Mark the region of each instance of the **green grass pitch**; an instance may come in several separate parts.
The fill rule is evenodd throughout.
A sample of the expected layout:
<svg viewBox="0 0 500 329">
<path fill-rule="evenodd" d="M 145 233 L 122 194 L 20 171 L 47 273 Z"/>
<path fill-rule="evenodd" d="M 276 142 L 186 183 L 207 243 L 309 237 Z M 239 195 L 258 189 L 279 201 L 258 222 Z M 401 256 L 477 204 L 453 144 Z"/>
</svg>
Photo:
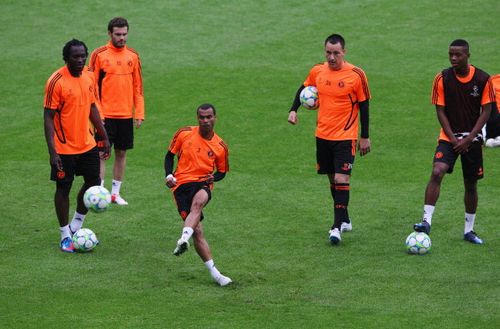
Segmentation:
<svg viewBox="0 0 500 329">
<path fill-rule="evenodd" d="M 473 1 L 370 1 L 221 1 L 48 1 L 4 0 L 0 2 L 0 114 L 4 123 L 0 133 L 0 328 L 414 328 L 498 328 L 500 321 L 500 238 L 499 233 L 500 150 L 485 149 L 485 179 L 479 183 L 479 205 L 476 230 L 486 243 L 480 247 L 463 242 L 463 191 L 460 167 L 445 179 L 433 223 L 432 252 L 422 257 L 406 255 L 403 242 L 421 216 L 424 189 L 428 179 L 439 126 L 429 99 L 434 74 L 448 65 L 447 48 L 452 39 L 465 38 L 471 43 L 471 62 L 492 74 L 500 73 L 498 22 L 500 4 L 497 0 Z M 136 132 L 136 147 L 130 154 L 122 192 L 131 205 L 88 216 L 85 225 L 95 231 L 102 243 L 90 254 L 63 254 L 58 249 L 59 236 L 53 204 L 54 184 L 49 181 L 48 156 L 43 134 L 43 86 L 49 75 L 63 64 L 61 50 L 65 42 L 74 37 L 85 41 L 91 50 L 107 42 L 107 20 L 119 14 L 128 18 L 131 26 L 128 44 L 140 52 L 143 65 L 147 118 L 142 128 Z M 323 39 L 335 31 L 346 37 L 347 60 L 365 69 L 372 93 L 371 110 L 372 154 L 356 160 L 352 180 L 350 211 L 354 227 L 338 247 L 329 246 L 327 232 L 332 221 L 332 206 L 326 178 L 315 174 L 314 112 L 299 111 L 299 126 L 288 125 L 286 115 L 296 90 L 313 64 L 323 61 Z M 180 234 L 181 222 L 163 180 L 163 157 L 175 129 L 196 123 L 195 107 L 204 102 L 213 102 L 219 111 L 216 130 L 230 146 L 231 172 L 215 188 L 212 201 L 206 209 L 205 231 L 219 269 L 236 282 L 224 289 L 215 285 L 193 249 L 179 258 L 170 255 Z M 74 209 L 77 180 L 73 189 L 71 214 Z"/>
</svg>

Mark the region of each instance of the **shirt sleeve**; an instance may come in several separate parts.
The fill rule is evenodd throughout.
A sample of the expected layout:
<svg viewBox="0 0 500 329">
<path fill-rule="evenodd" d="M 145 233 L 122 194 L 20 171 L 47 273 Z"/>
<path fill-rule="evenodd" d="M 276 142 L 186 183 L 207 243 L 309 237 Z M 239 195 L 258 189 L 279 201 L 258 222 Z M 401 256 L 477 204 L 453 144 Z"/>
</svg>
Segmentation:
<svg viewBox="0 0 500 329">
<path fill-rule="evenodd" d="M 221 145 L 223 150 L 218 156 L 216 160 L 216 168 L 218 172 L 225 173 L 229 171 L 229 153 L 227 144 L 226 144 L 221 139 L 220 144 Z"/>
<path fill-rule="evenodd" d="M 494 86 L 493 86 L 491 77 L 490 77 L 487 82 L 483 91 L 481 101 L 481 105 L 484 105 L 495 102 L 495 91 Z"/>
<path fill-rule="evenodd" d="M 442 73 L 438 73 L 435 77 L 433 82 L 431 99 L 431 103 L 438 106 L 445 106 L 444 90 Z"/>
<path fill-rule="evenodd" d="M 137 56 L 137 60 L 133 74 L 133 79 L 134 101 L 134 108 L 135 106 L 134 118 L 137 119 L 144 120 L 145 116 L 145 110 L 143 90 L 142 71 L 141 62 L 139 56 Z"/>
<path fill-rule="evenodd" d="M 57 77 L 51 77 L 47 82 L 45 87 L 44 104 L 44 108 L 49 109 L 55 110 L 59 109 L 63 101 L 61 93 L 61 84 L 58 82 Z"/>
<path fill-rule="evenodd" d="M 356 94 L 358 102 L 362 102 L 370 99 L 370 92 L 368 86 L 368 81 L 364 71 L 356 67 L 353 71 L 357 73 L 359 77 L 356 81 L 354 88 L 354 90 Z"/>
</svg>

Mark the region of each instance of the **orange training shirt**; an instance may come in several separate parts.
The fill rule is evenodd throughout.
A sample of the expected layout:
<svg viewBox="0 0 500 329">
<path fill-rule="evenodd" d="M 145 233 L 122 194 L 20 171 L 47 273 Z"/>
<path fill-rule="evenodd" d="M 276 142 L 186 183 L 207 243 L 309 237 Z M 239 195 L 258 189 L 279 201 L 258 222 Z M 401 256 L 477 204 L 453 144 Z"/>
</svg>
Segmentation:
<svg viewBox="0 0 500 329">
<path fill-rule="evenodd" d="M 497 75 L 493 76 L 492 75 L 491 81 L 495 92 L 495 96 L 497 107 L 498 112 L 500 113 L 500 74 Z"/>
<path fill-rule="evenodd" d="M 206 140 L 200 135 L 198 126 L 192 126 L 179 129 L 174 136 L 171 142 L 168 150 L 178 156 L 178 162 L 174 175 L 178 182 L 173 189 L 174 190 L 183 183 L 205 181 L 207 175 L 212 174 L 216 171 L 225 173 L 229 171 L 228 152 L 228 147 L 220 137 L 215 133 L 211 140 Z"/>
<path fill-rule="evenodd" d="M 363 70 L 345 61 L 340 70 L 333 70 L 328 67 L 328 62 L 315 65 L 312 69 L 304 82 L 304 86 L 314 86 L 318 89 L 319 105 L 316 132 L 316 137 L 328 140 L 358 140 L 358 121 L 359 103 L 370 99 L 370 93 L 366 76 Z"/>
<path fill-rule="evenodd" d="M 73 77 L 65 65 L 52 74 L 45 85 L 44 106 L 45 110 L 55 110 L 56 114 L 54 120 L 55 133 L 54 135 L 55 149 L 58 154 L 81 154 L 91 149 L 97 145 L 91 132 L 94 129 L 89 120 L 91 106 L 95 101 L 95 93 L 93 76 L 85 68 L 80 77 Z"/>
<path fill-rule="evenodd" d="M 445 97 L 442 72 L 439 72 L 435 77 L 433 81 L 432 91 L 431 98 L 431 104 L 439 106 L 445 106 Z M 493 97 L 492 88 L 493 88 L 491 83 L 486 83 L 485 87 L 481 96 L 481 106 L 495 101 Z M 474 66 L 470 64 L 469 74 L 465 77 L 460 77 L 455 75 L 458 81 L 462 83 L 466 83 L 470 81 L 474 76 L 476 70 Z M 438 139 L 445 141 L 451 141 L 441 127 L 440 132 Z"/>
<path fill-rule="evenodd" d="M 126 46 L 120 48 L 114 47 L 110 41 L 108 44 L 96 49 L 92 52 L 89 64 L 89 70 L 94 73 L 95 80 L 97 85 L 100 105 L 101 116 L 108 118 L 112 118 L 125 119 L 132 118 L 144 120 L 145 113 L 141 64 L 138 54 L 135 50 Z"/>
</svg>

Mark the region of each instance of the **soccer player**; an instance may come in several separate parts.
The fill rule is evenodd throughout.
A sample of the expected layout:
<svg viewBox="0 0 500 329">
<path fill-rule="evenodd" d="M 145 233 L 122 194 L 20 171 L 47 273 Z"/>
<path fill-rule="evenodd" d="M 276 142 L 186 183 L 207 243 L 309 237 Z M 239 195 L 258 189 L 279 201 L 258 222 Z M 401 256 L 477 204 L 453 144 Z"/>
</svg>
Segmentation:
<svg viewBox="0 0 500 329">
<path fill-rule="evenodd" d="M 109 141 L 101 120 L 99 112 L 95 104 L 95 83 L 92 74 L 85 69 L 85 64 L 88 54 L 88 49 L 83 42 L 73 39 L 66 43 L 63 49 L 63 58 L 66 64 L 51 75 L 45 86 L 44 109 L 44 123 L 45 137 L 50 158 L 51 170 L 51 180 L 56 181 L 56 190 L 54 200 L 56 213 L 59 223 L 61 236 L 60 249 L 65 252 L 74 252 L 71 236 L 81 227 L 88 210 L 84 205 L 83 198 L 84 192 L 91 186 L 99 185 L 99 153 L 93 133 L 94 129 L 100 135 L 103 143 L 102 158 L 109 157 Z M 78 194 L 76 211 L 69 226 L 69 195 L 75 175 L 84 177 L 84 182 Z"/>
<path fill-rule="evenodd" d="M 133 49 L 126 46 L 129 28 L 127 20 L 121 17 L 115 17 L 108 23 L 108 33 L 110 40 L 107 44 L 94 50 L 91 55 L 89 68 L 94 74 L 97 83 L 101 114 L 104 118 L 104 122 L 111 144 L 114 145 L 115 156 L 111 194 L 113 202 L 119 205 L 125 205 L 129 204 L 120 196 L 120 189 L 124 176 L 126 164 L 126 151 L 133 148 L 134 136 L 133 127 L 135 118 L 135 127 L 140 128 L 143 122 L 145 112 L 144 105 L 143 86 L 140 59 L 138 53 Z M 100 168 L 101 183 L 104 187 L 105 171 L 105 162 L 101 161 Z"/>
<path fill-rule="evenodd" d="M 189 240 L 192 236 L 196 251 L 210 272 L 213 279 L 221 286 L 225 286 L 233 282 L 230 278 L 221 274 L 215 266 L 209 246 L 203 232 L 202 222 L 204 218 L 202 210 L 211 199 L 211 192 L 214 182 L 218 182 L 224 178 L 229 169 L 228 156 L 228 148 L 224 141 L 213 131 L 216 120 L 216 108 L 210 104 L 201 104 L 197 110 L 198 126 L 190 126 L 179 129 L 174 136 L 168 149 L 164 163 L 166 176 L 165 180 L 166 184 L 173 192 L 179 213 L 184 222 L 182 233 L 173 254 L 179 256 L 189 248 Z M 173 172 L 175 154 L 178 159 L 176 170 Z"/>
<path fill-rule="evenodd" d="M 500 74 L 491 77 L 492 84 L 495 91 L 496 101 L 493 107 L 485 128 L 486 141 L 485 145 L 488 147 L 500 147 Z"/>
<path fill-rule="evenodd" d="M 298 89 L 288 117 L 288 122 L 294 125 L 298 123 L 297 111 L 300 105 L 299 94 L 305 86 L 314 86 L 318 89 L 319 101 L 319 107 L 317 116 L 316 137 L 317 169 L 318 174 L 326 174 L 329 179 L 331 193 L 334 205 L 334 222 L 329 233 L 329 241 L 336 246 L 341 240 L 341 232 L 352 231 L 352 225 L 348 213 L 348 208 L 350 193 L 350 178 L 357 147 L 362 157 L 371 151 L 371 143 L 369 137 L 369 117 L 368 113 L 370 94 L 367 79 L 363 70 L 347 62 L 344 58 L 346 51 L 344 38 L 338 34 L 332 34 L 325 39 L 324 47 L 326 62 L 315 65 L 310 71 L 303 84 Z M 358 114 L 361 125 L 361 135 L 358 141 Z"/>
<path fill-rule="evenodd" d="M 449 47 L 449 59 L 451 66 L 436 75 L 433 83 L 431 101 L 435 106 L 438 120 L 441 126 L 438 144 L 435 151 L 431 176 L 426 188 L 422 222 L 414 225 L 415 231 L 430 233 L 433 215 L 436 203 L 439 197 L 441 183 L 446 173 L 452 173 L 456 160 L 460 155 L 465 191 L 464 197 L 465 211 L 464 239 L 475 244 L 482 244 L 483 242 L 474 231 L 474 226 L 478 201 L 477 181 L 483 177 L 482 139 L 481 130 L 490 115 L 495 97 L 490 76 L 485 72 L 469 64 L 469 45 L 466 40 L 458 39 L 452 42 Z"/>
</svg>

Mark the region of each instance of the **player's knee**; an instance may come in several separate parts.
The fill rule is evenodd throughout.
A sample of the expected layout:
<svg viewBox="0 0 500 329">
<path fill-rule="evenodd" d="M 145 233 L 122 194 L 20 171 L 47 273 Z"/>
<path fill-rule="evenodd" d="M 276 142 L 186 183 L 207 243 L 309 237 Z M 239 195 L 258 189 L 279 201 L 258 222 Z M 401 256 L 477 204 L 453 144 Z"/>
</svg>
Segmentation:
<svg viewBox="0 0 500 329">
<path fill-rule="evenodd" d="M 442 169 L 444 168 L 434 166 L 431 175 L 431 180 L 433 180 L 437 182 L 440 182 L 443 178 L 446 173 L 446 170 Z"/>
<path fill-rule="evenodd" d="M 68 197 L 69 196 L 72 184 L 72 182 L 57 182 L 56 185 L 56 193 L 64 197 Z"/>
<path fill-rule="evenodd" d="M 100 185 L 101 181 L 100 177 L 98 176 L 87 177 L 89 176 L 85 177 L 84 178 L 84 183 L 87 188 L 93 186 Z"/>
</svg>

